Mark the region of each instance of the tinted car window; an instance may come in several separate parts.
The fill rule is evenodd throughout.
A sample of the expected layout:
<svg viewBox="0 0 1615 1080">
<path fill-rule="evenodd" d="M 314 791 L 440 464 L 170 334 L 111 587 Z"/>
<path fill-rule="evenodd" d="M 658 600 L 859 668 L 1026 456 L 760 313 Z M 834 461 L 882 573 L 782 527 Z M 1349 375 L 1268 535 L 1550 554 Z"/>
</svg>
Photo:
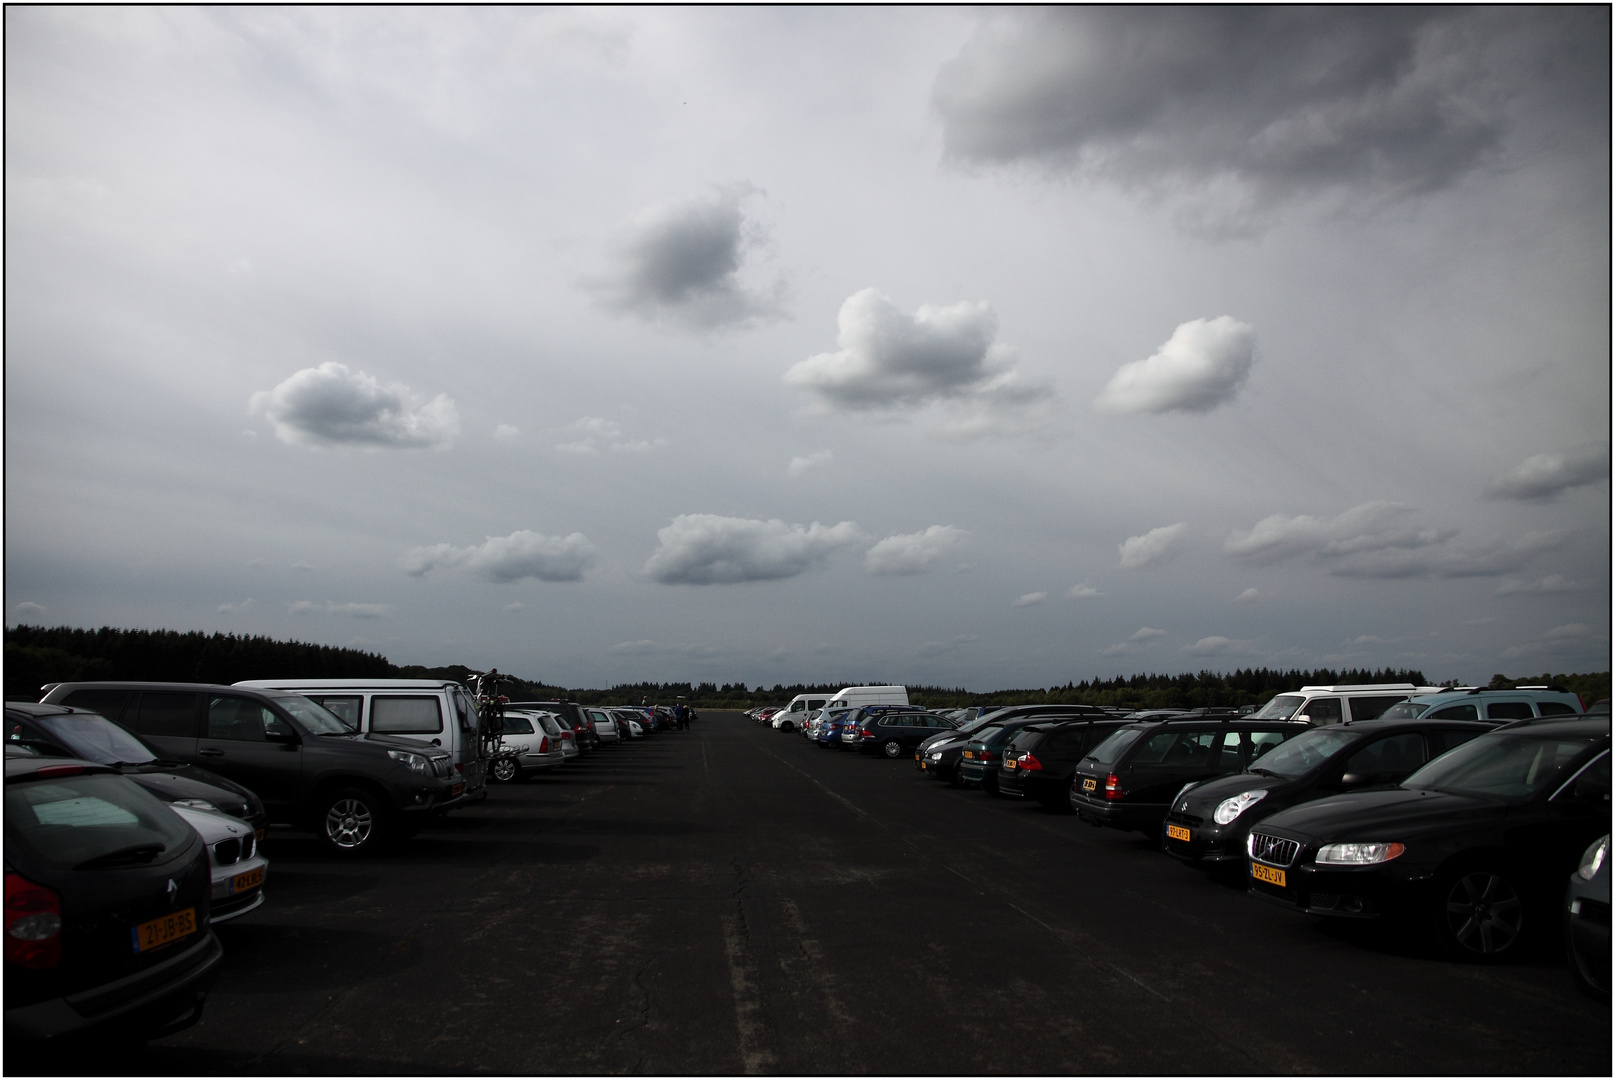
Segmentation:
<svg viewBox="0 0 1615 1080">
<path fill-rule="evenodd" d="M 1531 718 L 1533 714 L 1530 704 L 1526 702 L 1489 702 L 1486 707 L 1488 719 L 1503 719 L 1510 720 Z"/>
<path fill-rule="evenodd" d="M 1459 704 L 1444 707 L 1431 713 L 1429 719 L 1479 720 L 1479 716 L 1475 704 Z"/>
<path fill-rule="evenodd" d="M 1429 732 L 1425 734 L 1430 746 L 1430 753 L 1432 758 L 1469 741 L 1481 732 L 1474 731 L 1463 731 L 1452 730 L 1448 731 Z"/>
<path fill-rule="evenodd" d="M 195 737 L 197 733 L 196 714 L 198 696 L 193 693 L 164 693 L 142 692 L 139 696 L 135 729 L 141 735 L 169 737 Z"/>
<path fill-rule="evenodd" d="M 213 697 L 209 703 L 205 734 L 206 738 L 236 741 L 265 741 L 265 731 L 266 721 L 271 723 L 276 720 L 274 713 L 256 700 L 227 696 Z"/>
<path fill-rule="evenodd" d="M 1099 765 L 1110 765 L 1143 734 L 1140 729 L 1119 729 L 1095 747 L 1086 758 Z"/>
<path fill-rule="evenodd" d="M 62 746 L 71 750 L 79 757 L 103 764 L 140 763 L 156 759 L 150 750 L 129 732 L 96 714 L 58 714 L 31 717 L 31 722 Z"/>
<path fill-rule="evenodd" d="M 356 731 L 360 725 L 360 717 L 362 706 L 362 697 L 358 695 L 305 695 L 336 716 L 346 725 Z"/>
<path fill-rule="evenodd" d="M 123 690 L 91 689 L 82 689 L 72 693 L 64 699 L 63 704 L 95 712 L 113 721 L 118 720 L 130 692 Z"/>
<path fill-rule="evenodd" d="M 1262 770 L 1286 778 L 1300 777 L 1361 736 L 1350 728 L 1337 726 L 1333 728 L 1305 730 L 1263 756 L 1258 767 Z"/>
<path fill-rule="evenodd" d="M 274 695 L 272 700 L 281 708 L 292 715 L 309 733 L 317 735 L 345 735 L 354 733 L 339 718 L 316 703 L 300 695 Z M 293 734 L 282 720 L 265 717 L 265 729 L 268 734 Z"/>
<path fill-rule="evenodd" d="M 1381 696 L 1379 697 L 1353 697 L 1348 699 L 1351 715 L 1354 722 L 1378 718 L 1384 714 L 1389 708 L 1403 700 L 1400 696 Z"/>
<path fill-rule="evenodd" d="M 435 734 L 444 730 L 438 698 L 432 696 L 414 697 L 377 695 L 372 697 L 370 731 L 378 733 L 401 734 Z"/>
<path fill-rule="evenodd" d="M 1343 773 L 1366 778 L 1379 777 L 1401 777 L 1410 773 L 1423 763 L 1423 749 L 1421 737 L 1416 733 L 1406 733 L 1374 740 L 1348 757 Z"/>
<path fill-rule="evenodd" d="M 122 777 L 102 774 L 65 777 L 49 781 L 6 784 L 5 791 L 5 828 L 7 845 L 16 844 L 42 862 L 64 870 L 146 845 L 159 845 L 153 858 L 132 850 L 127 862 L 138 864 L 164 860 L 163 852 L 175 852 L 188 846 L 193 833 L 187 824 L 152 795 Z"/>
<path fill-rule="evenodd" d="M 1339 723 L 1342 719 L 1341 699 L 1331 698 L 1315 698 L 1306 703 L 1305 714 L 1309 716 L 1314 724 L 1328 724 Z"/>
<path fill-rule="evenodd" d="M 1401 701 L 1392 705 L 1380 714 L 1379 718 L 1389 720 L 1412 719 L 1419 717 L 1429 706 L 1425 704 L 1416 703 L 1408 701 Z"/>
<path fill-rule="evenodd" d="M 1285 741 L 1285 736 L 1284 732 L 1264 731 L 1253 731 L 1247 733 L 1251 748 L 1251 759 L 1254 760 Z"/>
<path fill-rule="evenodd" d="M 505 733 L 514 734 L 534 734 L 532 722 L 527 717 L 508 715 L 503 718 Z"/>
<path fill-rule="evenodd" d="M 1552 782 L 1559 770 L 1591 743 L 1593 737 L 1535 736 L 1522 732 L 1517 734 L 1486 736 L 1470 741 L 1426 765 L 1404 781 L 1403 787 L 1511 797 L 1527 797 Z"/>
<path fill-rule="evenodd" d="M 1563 702 L 1543 700 L 1537 703 L 1538 708 L 1541 715 L 1575 715 L 1577 711 Z"/>
</svg>

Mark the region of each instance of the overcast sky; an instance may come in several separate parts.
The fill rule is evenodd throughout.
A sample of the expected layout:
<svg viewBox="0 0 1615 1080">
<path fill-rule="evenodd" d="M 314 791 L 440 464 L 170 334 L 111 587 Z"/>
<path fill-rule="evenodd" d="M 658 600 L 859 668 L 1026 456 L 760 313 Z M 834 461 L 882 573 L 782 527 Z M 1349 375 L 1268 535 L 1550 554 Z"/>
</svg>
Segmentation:
<svg viewBox="0 0 1615 1080">
<path fill-rule="evenodd" d="M 10 8 L 6 8 L 6 623 L 216 630 L 362 647 L 399 663 L 487 665 L 570 687 L 630 681 L 887 681 L 995 690 L 1125 674 L 1260 666 L 1417 667 L 1436 680 L 1608 669 L 1610 651 L 1610 29 L 1608 8 L 778 9 Z"/>
</svg>

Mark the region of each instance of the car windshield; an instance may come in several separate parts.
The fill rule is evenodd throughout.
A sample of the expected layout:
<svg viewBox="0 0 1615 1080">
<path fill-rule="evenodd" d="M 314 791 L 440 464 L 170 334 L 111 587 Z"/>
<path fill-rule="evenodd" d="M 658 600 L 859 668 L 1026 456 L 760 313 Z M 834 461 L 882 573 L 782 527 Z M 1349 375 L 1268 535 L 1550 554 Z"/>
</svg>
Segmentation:
<svg viewBox="0 0 1615 1080">
<path fill-rule="evenodd" d="M 35 716 L 32 721 L 81 758 L 103 764 L 140 763 L 156 760 L 156 755 L 136 737 L 100 715 L 92 714 L 60 714 Z"/>
<path fill-rule="evenodd" d="M 1108 765 L 1115 761 L 1141 735 L 1143 728 L 1122 728 L 1114 732 L 1088 753 L 1087 759 L 1099 765 Z"/>
<path fill-rule="evenodd" d="M 969 741 L 973 743 L 990 744 L 1003 733 L 1004 729 L 996 725 L 991 725 L 978 730 Z"/>
<path fill-rule="evenodd" d="M 1402 782 L 1404 788 L 1499 796 L 1515 799 L 1529 798 L 1552 784 L 1569 762 L 1594 741 L 1594 735 L 1574 736 L 1520 731 L 1485 735 L 1474 739 L 1434 759 Z"/>
<path fill-rule="evenodd" d="M 334 714 L 307 698 L 297 695 L 275 695 L 272 700 L 297 720 L 305 730 L 314 735 L 350 735 L 356 732 Z"/>
<path fill-rule="evenodd" d="M 1264 705 L 1252 718 L 1262 720 L 1289 720 L 1306 700 L 1302 695 L 1285 694 L 1276 696 Z"/>
<path fill-rule="evenodd" d="M 1430 704 L 1423 704 L 1410 701 L 1403 701 L 1393 705 L 1384 712 L 1379 715 L 1378 719 L 1387 720 L 1397 720 L 1414 719 L 1420 716 L 1430 708 Z"/>
<path fill-rule="evenodd" d="M 1249 771 L 1267 773 L 1288 779 L 1298 778 L 1325 762 L 1344 747 L 1363 737 L 1363 733 L 1343 726 L 1332 726 L 1304 731 L 1263 755 Z"/>
</svg>

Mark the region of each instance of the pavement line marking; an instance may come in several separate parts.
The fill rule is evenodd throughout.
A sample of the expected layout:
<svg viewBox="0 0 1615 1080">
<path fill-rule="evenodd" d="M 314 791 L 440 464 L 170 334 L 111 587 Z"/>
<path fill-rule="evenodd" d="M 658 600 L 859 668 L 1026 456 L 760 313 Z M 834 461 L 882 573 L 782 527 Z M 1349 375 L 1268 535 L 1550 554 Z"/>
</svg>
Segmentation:
<svg viewBox="0 0 1615 1080">
<path fill-rule="evenodd" d="M 760 1015 L 762 1006 L 757 993 L 757 973 L 747 948 L 743 916 L 737 908 L 736 912 L 722 915 L 726 954 L 733 994 L 741 1060 L 744 1074 L 760 1075 L 766 1066 L 774 1064 L 774 1056 L 761 1044 L 764 1028 Z"/>
</svg>

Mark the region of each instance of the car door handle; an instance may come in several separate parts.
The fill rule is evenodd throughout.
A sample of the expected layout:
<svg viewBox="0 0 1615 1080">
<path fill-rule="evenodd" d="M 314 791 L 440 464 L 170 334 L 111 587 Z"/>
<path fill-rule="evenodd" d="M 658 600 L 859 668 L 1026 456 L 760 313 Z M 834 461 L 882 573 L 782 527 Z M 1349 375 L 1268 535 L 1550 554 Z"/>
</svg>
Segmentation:
<svg viewBox="0 0 1615 1080">
<path fill-rule="evenodd" d="M 224 756 L 225 752 L 223 749 L 215 748 L 201 748 L 198 753 L 203 756 Z"/>
</svg>

